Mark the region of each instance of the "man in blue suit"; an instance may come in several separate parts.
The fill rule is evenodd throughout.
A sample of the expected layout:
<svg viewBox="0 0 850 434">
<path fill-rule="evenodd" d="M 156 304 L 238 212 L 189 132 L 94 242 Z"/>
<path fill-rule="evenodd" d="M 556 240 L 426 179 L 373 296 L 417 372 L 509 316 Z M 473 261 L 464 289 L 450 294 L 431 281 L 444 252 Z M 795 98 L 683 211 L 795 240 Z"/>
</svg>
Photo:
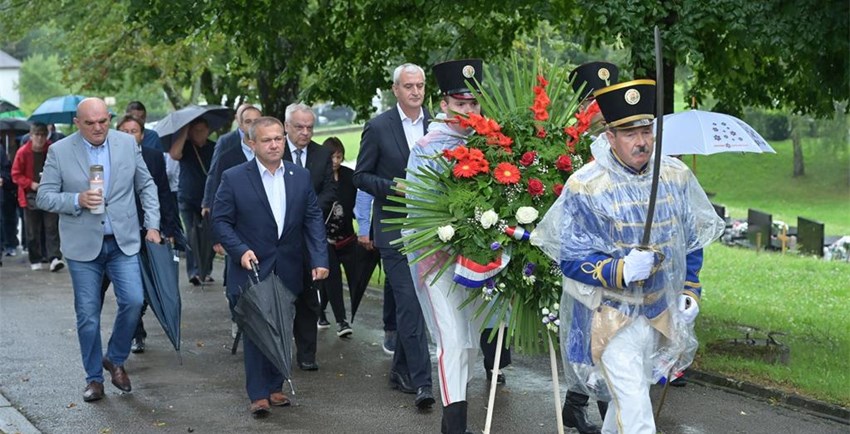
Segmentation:
<svg viewBox="0 0 850 434">
<path fill-rule="evenodd" d="M 327 245 L 324 223 L 307 170 L 282 159 L 286 142 L 282 123 L 274 117 L 260 117 L 249 128 L 249 141 L 254 149 L 256 158 L 225 171 L 217 193 L 213 209 L 213 228 L 229 256 L 229 275 L 226 284 L 228 297 L 236 304 L 243 286 L 248 282 L 252 261 L 258 263 L 261 281 L 274 272 L 291 292 L 286 294 L 291 302 L 304 290 L 303 280 L 305 258 L 309 262 L 312 281 L 326 278 L 329 272 Z M 288 406 L 290 401 L 282 392 L 283 376 L 249 339 L 244 337 L 244 358 L 247 392 L 251 401 L 250 412 L 257 417 L 268 415 L 269 405 Z"/>
<path fill-rule="evenodd" d="M 393 204 L 386 197 L 399 193 L 393 189 L 395 185 L 394 178 L 404 178 L 411 146 L 426 133 L 430 115 L 422 106 L 425 93 L 425 78 L 423 69 L 413 64 L 403 64 L 393 72 L 393 91 L 398 100 L 397 106 L 390 109 L 366 123 L 362 134 L 360 150 L 353 179 L 354 186 L 374 196 L 372 216 L 375 246 L 379 249 L 382 261 L 396 306 L 397 343 L 389 376 L 391 386 L 405 393 L 416 394 L 415 403 L 419 409 L 429 408 L 435 402 L 432 392 L 431 367 L 424 319 L 415 290 L 407 260 L 390 241 L 400 238 L 400 230 L 384 231 L 383 219 L 404 217 L 404 215 L 385 211 L 384 206 Z"/>
</svg>

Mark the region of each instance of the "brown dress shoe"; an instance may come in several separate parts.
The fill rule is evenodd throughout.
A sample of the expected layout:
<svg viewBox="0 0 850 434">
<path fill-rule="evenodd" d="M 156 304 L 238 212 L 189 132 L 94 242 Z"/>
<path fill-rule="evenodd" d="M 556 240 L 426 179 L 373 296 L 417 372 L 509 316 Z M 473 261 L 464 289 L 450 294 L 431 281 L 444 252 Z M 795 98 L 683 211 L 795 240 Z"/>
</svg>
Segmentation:
<svg viewBox="0 0 850 434">
<path fill-rule="evenodd" d="M 273 406 L 291 406 L 291 401 L 287 396 L 281 392 L 274 392 L 270 394 L 269 402 Z"/>
<path fill-rule="evenodd" d="M 104 388 L 102 382 L 91 381 L 87 386 L 84 391 L 83 398 L 85 402 L 91 402 L 99 400 L 104 397 Z"/>
<path fill-rule="evenodd" d="M 269 413 L 270 408 L 268 399 L 260 399 L 252 402 L 249 409 L 250 412 L 254 417 L 259 418 L 267 416 Z"/>
<path fill-rule="evenodd" d="M 119 389 L 125 392 L 131 392 L 131 382 L 123 366 L 116 366 L 108 359 L 104 357 L 102 362 L 104 368 L 110 372 L 112 380 L 112 384 Z"/>
</svg>

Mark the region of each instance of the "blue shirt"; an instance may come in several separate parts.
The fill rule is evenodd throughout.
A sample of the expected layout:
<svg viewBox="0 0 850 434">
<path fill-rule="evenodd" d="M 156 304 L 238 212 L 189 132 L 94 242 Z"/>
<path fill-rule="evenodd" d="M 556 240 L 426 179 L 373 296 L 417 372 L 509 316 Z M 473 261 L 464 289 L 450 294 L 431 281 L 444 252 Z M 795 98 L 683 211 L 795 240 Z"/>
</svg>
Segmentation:
<svg viewBox="0 0 850 434">
<path fill-rule="evenodd" d="M 103 166 L 104 177 L 103 196 L 104 203 L 107 204 L 107 200 L 109 192 L 111 165 L 110 167 L 110 155 L 107 140 L 101 146 L 94 146 L 84 139 L 83 140 L 86 146 L 90 166 L 93 165 L 99 165 Z M 112 235 L 113 231 L 108 213 L 104 213 L 104 235 Z"/>
<path fill-rule="evenodd" d="M 369 236 L 371 227 L 371 210 L 373 201 L 373 197 L 364 191 L 358 189 L 356 195 L 354 214 L 358 224 L 358 236 Z"/>
</svg>

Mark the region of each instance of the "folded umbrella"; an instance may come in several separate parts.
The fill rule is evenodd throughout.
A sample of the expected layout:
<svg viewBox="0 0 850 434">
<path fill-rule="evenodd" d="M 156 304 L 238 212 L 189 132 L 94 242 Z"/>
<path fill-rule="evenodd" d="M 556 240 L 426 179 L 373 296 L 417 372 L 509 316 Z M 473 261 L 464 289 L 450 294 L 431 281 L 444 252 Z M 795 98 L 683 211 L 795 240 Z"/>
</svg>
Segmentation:
<svg viewBox="0 0 850 434">
<path fill-rule="evenodd" d="M 203 278 L 209 276 L 211 272 L 210 267 L 215 254 L 213 247 L 211 227 L 212 225 L 209 216 L 197 220 L 195 224 L 190 227 L 188 231 L 188 235 L 189 247 L 192 251 L 194 255 L 199 274 L 202 279 L 202 286 L 204 285 Z"/>
<path fill-rule="evenodd" d="M 180 349 L 180 332 L 182 304 L 179 289 L 179 265 L 176 254 L 168 244 L 158 244 L 145 240 L 144 245 L 140 252 L 143 286 L 146 300 L 178 354 Z"/>
<path fill-rule="evenodd" d="M 213 105 L 190 105 L 170 113 L 156 124 L 154 130 L 159 134 L 162 145 L 165 151 L 169 150 L 177 133 L 184 127 L 193 121 L 198 118 L 204 118 L 207 122 L 211 131 L 215 131 L 232 124 L 233 118 L 233 110 L 225 106 Z"/>
<path fill-rule="evenodd" d="M 368 286 L 375 268 L 380 264 L 380 255 L 377 249 L 368 250 L 356 242 L 355 248 L 356 262 L 357 266 L 352 278 L 348 282 L 351 301 L 351 322 L 354 323 L 354 317 Z"/>
<path fill-rule="evenodd" d="M 274 365 L 286 380 L 291 380 L 292 362 L 293 321 L 295 314 L 294 302 L 296 297 L 275 274 L 271 273 L 265 280 L 260 281 L 256 264 L 252 264 L 254 270 L 253 278 L 243 290 L 234 309 L 235 320 L 244 336 L 251 340 Z"/>
<path fill-rule="evenodd" d="M 47 99 L 36 108 L 28 120 L 31 122 L 39 122 L 47 124 L 69 124 L 73 123 L 73 119 L 76 115 L 77 105 L 87 97 L 80 95 L 66 95 Z"/>
</svg>

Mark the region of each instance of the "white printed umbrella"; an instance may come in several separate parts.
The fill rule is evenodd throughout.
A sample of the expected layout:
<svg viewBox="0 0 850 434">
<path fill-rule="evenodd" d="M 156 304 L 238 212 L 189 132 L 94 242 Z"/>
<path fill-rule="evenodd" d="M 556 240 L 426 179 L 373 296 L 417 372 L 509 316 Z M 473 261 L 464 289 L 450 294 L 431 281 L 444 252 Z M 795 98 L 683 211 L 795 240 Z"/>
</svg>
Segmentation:
<svg viewBox="0 0 850 434">
<path fill-rule="evenodd" d="M 664 116 L 663 155 L 709 155 L 717 153 L 726 152 L 776 153 L 763 137 L 750 126 L 741 120 L 733 116 L 725 114 L 698 110 L 689 110 Z"/>
</svg>

